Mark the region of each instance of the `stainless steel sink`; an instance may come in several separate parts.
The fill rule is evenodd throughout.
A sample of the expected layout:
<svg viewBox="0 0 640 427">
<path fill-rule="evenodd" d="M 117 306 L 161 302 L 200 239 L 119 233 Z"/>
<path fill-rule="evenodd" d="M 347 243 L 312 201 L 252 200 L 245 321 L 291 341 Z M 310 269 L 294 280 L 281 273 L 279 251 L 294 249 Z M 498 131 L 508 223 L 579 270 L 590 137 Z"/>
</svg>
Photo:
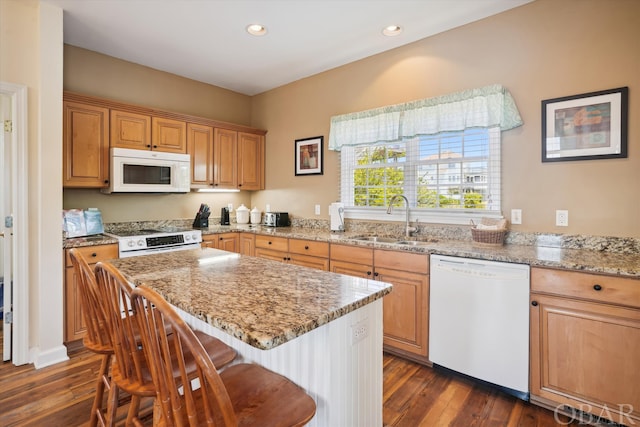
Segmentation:
<svg viewBox="0 0 640 427">
<path fill-rule="evenodd" d="M 424 246 L 437 242 L 437 240 L 421 241 L 413 241 L 415 240 L 408 241 L 404 240 L 406 241 L 401 241 L 395 242 L 400 245 L 417 246 Z"/>
<path fill-rule="evenodd" d="M 376 236 L 360 236 L 356 237 L 353 237 L 353 240 L 365 241 L 381 243 L 398 243 L 399 239 L 395 238 L 384 237 Z"/>
<path fill-rule="evenodd" d="M 413 237 L 410 241 L 406 238 L 396 237 L 368 236 L 357 236 L 352 238 L 353 240 L 362 241 L 372 242 L 377 243 L 385 243 L 402 245 L 411 246 L 425 246 L 439 241 L 435 239 L 431 239 L 413 240 Z"/>
</svg>

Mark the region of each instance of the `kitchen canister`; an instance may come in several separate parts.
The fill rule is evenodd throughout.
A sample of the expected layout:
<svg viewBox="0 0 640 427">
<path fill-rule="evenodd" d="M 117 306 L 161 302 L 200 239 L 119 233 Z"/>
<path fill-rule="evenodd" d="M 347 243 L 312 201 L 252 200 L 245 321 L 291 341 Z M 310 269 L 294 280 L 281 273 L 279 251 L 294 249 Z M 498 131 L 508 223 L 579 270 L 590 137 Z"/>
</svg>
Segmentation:
<svg viewBox="0 0 640 427">
<path fill-rule="evenodd" d="M 251 224 L 260 224 L 261 220 L 261 212 L 256 208 L 258 207 L 255 207 L 251 210 L 250 215 Z"/>
<path fill-rule="evenodd" d="M 236 210 L 236 219 L 238 224 L 248 224 L 249 222 L 249 216 L 250 212 L 248 208 L 243 205 L 245 204 L 241 204 Z"/>
</svg>

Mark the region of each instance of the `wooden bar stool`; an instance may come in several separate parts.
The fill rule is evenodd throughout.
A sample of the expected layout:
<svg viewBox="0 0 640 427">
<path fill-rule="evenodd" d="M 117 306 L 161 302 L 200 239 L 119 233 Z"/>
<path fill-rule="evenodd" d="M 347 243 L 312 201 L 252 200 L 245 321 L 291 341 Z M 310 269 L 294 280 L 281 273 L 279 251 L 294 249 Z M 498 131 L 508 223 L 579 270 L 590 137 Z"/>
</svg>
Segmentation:
<svg viewBox="0 0 640 427">
<path fill-rule="evenodd" d="M 138 321 L 145 354 L 151 366 L 151 374 L 158 393 L 156 403 L 161 406 L 162 419 L 157 423 L 168 426 L 244 426 L 270 427 L 275 426 L 301 426 L 309 422 L 316 413 L 316 403 L 304 390 L 283 376 L 270 371 L 256 364 L 236 364 L 227 367 L 219 373 L 216 364 L 208 355 L 197 337 L 171 305 L 166 302 L 158 293 L 143 285 L 136 288 L 132 295 L 132 305 Z M 187 376 L 185 354 L 192 354 L 198 365 L 198 382 Z M 177 370 L 182 374 L 179 379 L 172 374 Z"/>
<path fill-rule="evenodd" d="M 95 275 L 93 270 L 79 251 L 74 248 L 69 250 L 69 254 L 77 281 L 77 288 L 79 292 L 82 306 L 82 311 L 86 327 L 86 333 L 83 339 L 83 343 L 86 348 L 103 356 L 96 385 L 96 392 L 90 415 L 89 426 L 96 427 L 98 422 L 105 427 L 103 397 L 105 389 L 109 389 L 110 385 L 109 370 L 114 352 L 106 324 L 107 320 L 99 302 L 99 297 Z"/>
<path fill-rule="evenodd" d="M 155 398 L 157 393 L 151 375 L 149 364 L 142 350 L 142 341 L 137 321 L 131 309 L 131 302 L 130 298 L 133 288 L 119 270 L 107 263 L 98 262 L 95 271 L 100 298 L 100 302 L 108 319 L 107 324 L 110 337 L 113 344 L 114 358 L 111 369 L 111 385 L 107 406 L 107 423 L 112 425 L 115 420 L 119 390 L 123 390 L 131 395 L 131 401 L 127 417 L 126 425 L 140 424 L 139 413 L 141 399 L 145 397 Z M 203 333 L 191 331 L 204 341 L 205 353 L 214 360 L 222 367 L 231 362 L 236 356 L 236 351 L 219 340 Z M 197 368 L 197 363 L 191 355 L 187 353 L 184 366 L 187 377 L 195 376 L 194 372 Z M 179 372 L 174 372 L 175 376 L 182 378 Z M 154 410 L 154 420 L 156 415 Z"/>
</svg>

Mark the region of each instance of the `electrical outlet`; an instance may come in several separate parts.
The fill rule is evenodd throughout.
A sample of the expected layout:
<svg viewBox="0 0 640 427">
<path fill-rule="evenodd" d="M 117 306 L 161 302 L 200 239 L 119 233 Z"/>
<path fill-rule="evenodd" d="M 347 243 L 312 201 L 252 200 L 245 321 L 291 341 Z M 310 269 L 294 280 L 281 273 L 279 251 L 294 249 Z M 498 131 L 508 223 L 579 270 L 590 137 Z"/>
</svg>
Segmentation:
<svg viewBox="0 0 640 427">
<path fill-rule="evenodd" d="M 321 207 L 320 204 L 316 204 L 315 207 L 315 215 L 320 215 L 321 211 Z"/>
<path fill-rule="evenodd" d="M 351 339 L 352 345 L 366 338 L 369 334 L 369 323 L 368 318 L 366 318 L 351 326 Z"/>
<path fill-rule="evenodd" d="M 564 226 L 564 227 L 568 226 L 568 217 L 569 213 L 568 210 L 556 210 L 556 226 Z"/>
<path fill-rule="evenodd" d="M 512 209 L 511 212 L 511 223 L 514 224 L 522 224 L 522 210 L 520 209 Z"/>
</svg>

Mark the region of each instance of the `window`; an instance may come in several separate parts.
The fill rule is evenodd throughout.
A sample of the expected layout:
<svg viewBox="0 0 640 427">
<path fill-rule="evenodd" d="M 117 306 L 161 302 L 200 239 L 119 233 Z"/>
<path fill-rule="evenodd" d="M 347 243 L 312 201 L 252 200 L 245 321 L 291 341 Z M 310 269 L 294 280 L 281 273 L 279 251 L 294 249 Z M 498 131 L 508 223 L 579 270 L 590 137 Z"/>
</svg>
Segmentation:
<svg viewBox="0 0 640 427">
<path fill-rule="evenodd" d="M 495 127 L 490 129 L 472 128 L 457 132 L 445 132 L 434 135 L 427 135 L 408 138 L 398 142 L 343 147 L 341 153 L 341 199 L 350 218 L 380 219 L 380 208 L 386 208 L 393 195 L 404 194 L 409 201 L 409 208 L 426 222 L 468 223 L 471 217 L 500 215 L 500 129 Z"/>
</svg>

